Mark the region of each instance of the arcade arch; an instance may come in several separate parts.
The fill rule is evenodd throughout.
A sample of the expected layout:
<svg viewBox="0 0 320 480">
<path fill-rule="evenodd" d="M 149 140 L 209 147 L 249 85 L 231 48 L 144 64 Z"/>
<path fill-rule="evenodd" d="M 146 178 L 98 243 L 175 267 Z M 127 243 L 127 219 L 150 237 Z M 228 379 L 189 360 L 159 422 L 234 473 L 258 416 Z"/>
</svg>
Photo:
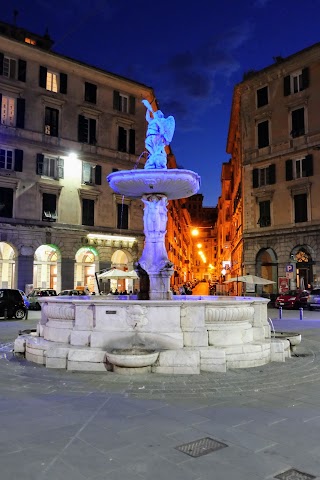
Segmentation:
<svg viewBox="0 0 320 480">
<path fill-rule="evenodd" d="M 77 252 L 75 256 L 75 275 L 74 275 L 76 287 L 88 287 L 91 293 L 95 291 L 95 272 L 99 269 L 98 265 L 99 265 L 98 253 L 96 249 L 92 247 L 81 247 Z"/>
<path fill-rule="evenodd" d="M 33 278 L 33 284 L 34 288 L 50 288 L 55 290 L 59 290 L 59 284 L 58 280 L 59 274 L 61 257 L 59 249 L 56 245 L 45 244 L 38 247 L 34 255 Z"/>
<path fill-rule="evenodd" d="M 15 275 L 16 257 L 16 253 L 13 247 L 8 243 L 4 242 L 0 242 L 0 288 L 15 288 Z"/>
</svg>

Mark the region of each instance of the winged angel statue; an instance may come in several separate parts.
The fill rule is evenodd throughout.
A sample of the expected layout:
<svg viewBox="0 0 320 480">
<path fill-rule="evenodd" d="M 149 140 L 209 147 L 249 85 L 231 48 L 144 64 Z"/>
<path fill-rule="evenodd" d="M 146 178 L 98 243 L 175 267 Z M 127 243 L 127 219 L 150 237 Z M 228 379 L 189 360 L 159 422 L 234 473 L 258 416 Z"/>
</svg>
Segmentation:
<svg viewBox="0 0 320 480">
<path fill-rule="evenodd" d="M 147 109 L 146 118 L 148 125 L 145 142 L 145 146 L 149 153 L 144 168 L 147 169 L 167 169 L 167 156 L 165 150 L 165 146 L 169 145 L 173 137 L 175 126 L 175 121 L 173 115 L 166 118 L 161 110 L 153 111 L 153 110 L 148 100 L 141 100 Z"/>
</svg>

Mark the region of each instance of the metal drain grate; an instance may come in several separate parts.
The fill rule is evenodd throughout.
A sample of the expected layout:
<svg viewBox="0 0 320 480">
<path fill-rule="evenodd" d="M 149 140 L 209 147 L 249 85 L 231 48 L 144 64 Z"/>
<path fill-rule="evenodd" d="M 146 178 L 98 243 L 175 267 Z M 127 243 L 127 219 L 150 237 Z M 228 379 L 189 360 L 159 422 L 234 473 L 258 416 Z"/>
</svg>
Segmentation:
<svg viewBox="0 0 320 480">
<path fill-rule="evenodd" d="M 275 478 L 281 480 L 311 480 L 316 478 L 315 476 L 299 471 L 295 469 L 290 469 L 274 477 Z"/>
<path fill-rule="evenodd" d="M 190 456 L 195 457 L 199 457 L 218 450 L 227 447 L 228 445 L 213 439 L 206 437 L 186 444 L 175 447 L 178 450 Z"/>
</svg>

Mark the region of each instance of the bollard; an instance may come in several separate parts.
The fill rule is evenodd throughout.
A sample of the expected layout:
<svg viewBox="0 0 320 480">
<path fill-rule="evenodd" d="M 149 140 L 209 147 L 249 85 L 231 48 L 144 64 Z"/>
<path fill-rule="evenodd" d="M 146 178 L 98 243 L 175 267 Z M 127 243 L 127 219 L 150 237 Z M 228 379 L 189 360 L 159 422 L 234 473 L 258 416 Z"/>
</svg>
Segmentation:
<svg viewBox="0 0 320 480">
<path fill-rule="evenodd" d="M 300 308 L 299 309 L 300 320 L 303 320 L 303 308 L 302 307 Z"/>
<path fill-rule="evenodd" d="M 279 307 L 279 318 L 281 321 L 282 317 L 282 307 Z"/>
</svg>

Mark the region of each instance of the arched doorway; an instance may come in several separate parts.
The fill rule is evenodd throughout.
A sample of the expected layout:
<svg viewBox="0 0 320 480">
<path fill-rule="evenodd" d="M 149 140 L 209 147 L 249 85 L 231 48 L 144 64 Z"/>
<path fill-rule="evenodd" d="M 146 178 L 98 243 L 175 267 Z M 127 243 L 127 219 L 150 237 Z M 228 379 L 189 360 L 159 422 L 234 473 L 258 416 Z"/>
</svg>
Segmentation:
<svg viewBox="0 0 320 480">
<path fill-rule="evenodd" d="M 5 242 L 0 242 L 0 288 L 15 288 L 15 257 L 16 259 L 15 251 L 11 245 Z"/>
<path fill-rule="evenodd" d="M 76 262 L 75 267 L 75 287 L 88 287 L 91 292 L 95 292 L 95 273 L 98 269 L 98 254 L 95 248 L 91 247 L 82 247 L 77 251 L 75 258 Z"/>
<path fill-rule="evenodd" d="M 35 251 L 34 258 L 33 287 L 38 288 L 48 288 L 58 290 L 58 263 L 60 260 L 60 252 L 57 246 L 53 245 L 47 244 L 46 245 L 42 245 Z"/>
<path fill-rule="evenodd" d="M 273 249 L 269 248 L 265 249 L 261 249 L 258 253 L 256 259 L 256 275 L 276 283 L 268 285 L 262 286 L 257 286 L 258 294 L 263 292 L 267 294 L 276 293 L 277 291 L 278 267 L 277 256 Z"/>
<path fill-rule="evenodd" d="M 294 249 L 291 257 L 295 263 L 296 267 L 296 284 L 297 288 L 304 289 L 310 289 L 313 281 L 313 264 L 311 255 L 307 247 L 303 246 L 299 246 Z"/>
</svg>

